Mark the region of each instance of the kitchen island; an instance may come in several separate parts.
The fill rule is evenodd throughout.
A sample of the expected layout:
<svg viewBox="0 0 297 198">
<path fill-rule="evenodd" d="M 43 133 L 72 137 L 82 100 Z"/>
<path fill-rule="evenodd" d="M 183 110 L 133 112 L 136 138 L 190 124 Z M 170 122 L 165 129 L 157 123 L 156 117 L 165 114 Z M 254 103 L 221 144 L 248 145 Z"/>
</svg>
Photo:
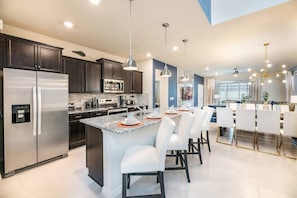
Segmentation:
<svg viewBox="0 0 297 198">
<path fill-rule="evenodd" d="M 143 144 L 148 145 L 154 145 L 156 134 L 158 130 L 161 119 L 150 119 L 145 115 L 139 115 L 135 117 L 141 122 L 133 126 L 125 126 L 120 123 L 127 117 L 127 113 L 123 113 L 108 116 L 96 117 L 85 119 L 81 119 L 80 121 L 85 124 L 87 141 L 86 145 L 87 159 L 87 166 L 89 170 L 89 176 L 95 180 L 98 184 L 102 186 L 102 192 L 107 198 L 115 197 L 121 193 L 121 172 L 120 165 L 126 149 L 133 145 Z M 176 122 L 178 122 L 181 114 L 181 111 L 176 114 L 162 114 L 162 116 L 169 116 Z M 135 112 L 136 116 L 140 112 Z"/>
</svg>

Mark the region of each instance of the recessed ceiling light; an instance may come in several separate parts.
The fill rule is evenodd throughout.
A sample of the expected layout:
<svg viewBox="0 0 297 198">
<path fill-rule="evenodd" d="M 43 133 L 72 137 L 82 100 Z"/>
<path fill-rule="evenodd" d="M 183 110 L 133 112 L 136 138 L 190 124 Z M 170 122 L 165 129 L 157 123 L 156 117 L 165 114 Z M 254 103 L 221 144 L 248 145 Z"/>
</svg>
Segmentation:
<svg viewBox="0 0 297 198">
<path fill-rule="evenodd" d="M 262 68 L 261 70 L 260 68 L 260 72 L 264 72 L 266 70 Z"/>
<path fill-rule="evenodd" d="M 218 73 L 216 71 L 215 75 L 218 76 Z"/>
<path fill-rule="evenodd" d="M 251 68 L 248 68 L 247 71 L 250 72 L 251 72 Z"/>
<path fill-rule="evenodd" d="M 280 76 L 278 72 L 276 75 L 277 78 Z"/>
<path fill-rule="evenodd" d="M 65 21 L 64 24 L 64 26 L 68 28 L 72 28 L 73 27 L 73 23 L 69 21 Z"/>
<path fill-rule="evenodd" d="M 151 53 L 147 53 L 146 55 L 147 57 L 151 57 Z"/>
<path fill-rule="evenodd" d="M 176 46 L 172 47 L 172 49 L 173 51 L 177 51 L 179 49 L 178 46 Z"/>
<path fill-rule="evenodd" d="M 258 75 L 255 73 L 252 74 L 254 78 L 255 77 Z"/>
<path fill-rule="evenodd" d="M 269 63 L 267 65 L 268 68 L 272 67 L 272 65 L 273 64 Z"/>
<path fill-rule="evenodd" d="M 285 68 L 286 68 L 286 65 L 284 64 L 280 67 Z"/>
<path fill-rule="evenodd" d="M 282 83 L 286 83 L 286 80 L 282 80 Z"/>
<path fill-rule="evenodd" d="M 283 70 L 282 73 L 285 74 L 287 73 L 287 70 Z"/>
<path fill-rule="evenodd" d="M 208 71 L 208 70 L 211 68 L 207 67 L 204 69 Z"/>
<path fill-rule="evenodd" d="M 100 1 L 101 0 L 89 0 L 90 2 L 91 3 L 95 5 L 99 5 Z"/>
<path fill-rule="evenodd" d="M 271 83 L 272 83 L 272 80 L 270 79 L 266 82 Z"/>
<path fill-rule="evenodd" d="M 251 76 L 249 76 L 250 81 L 252 79 L 254 78 Z"/>
</svg>

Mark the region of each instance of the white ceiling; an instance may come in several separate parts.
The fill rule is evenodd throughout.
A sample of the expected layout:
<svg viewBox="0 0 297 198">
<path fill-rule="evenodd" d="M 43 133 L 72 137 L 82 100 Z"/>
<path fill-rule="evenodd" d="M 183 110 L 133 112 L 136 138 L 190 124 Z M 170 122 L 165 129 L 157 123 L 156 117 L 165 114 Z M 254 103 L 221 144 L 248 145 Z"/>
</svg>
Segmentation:
<svg viewBox="0 0 297 198">
<path fill-rule="evenodd" d="M 212 26 L 209 23 L 197 0 L 134 0 L 132 4 L 132 18 L 133 24 L 132 29 L 133 35 L 132 52 L 136 60 L 146 59 L 146 53 L 150 52 L 154 58 L 168 63 L 172 65 L 180 67 L 184 58 L 182 39 L 188 38 L 185 68 L 190 71 L 203 76 L 211 76 L 216 72 L 220 74 L 233 72 L 233 67 L 238 67 L 241 73 L 248 68 L 259 69 L 264 66 L 264 50 L 263 43 L 269 42 L 268 56 L 275 68 L 285 63 L 289 67 L 297 65 L 297 1 L 294 0 L 222 23 Z M 6 24 L 18 27 L 102 51 L 126 58 L 129 53 L 129 0 L 101 0 L 100 6 L 91 5 L 88 0 L 0 0 L 0 18 Z M 169 50 L 165 54 L 164 39 L 164 29 L 161 25 L 167 21 L 170 25 L 167 32 L 168 40 L 167 44 L 168 48 L 176 45 L 180 47 L 180 51 L 174 52 Z M 67 29 L 62 25 L 65 20 L 71 20 L 74 24 L 73 29 Z M 210 67 L 209 71 L 205 71 L 205 67 Z"/>
</svg>

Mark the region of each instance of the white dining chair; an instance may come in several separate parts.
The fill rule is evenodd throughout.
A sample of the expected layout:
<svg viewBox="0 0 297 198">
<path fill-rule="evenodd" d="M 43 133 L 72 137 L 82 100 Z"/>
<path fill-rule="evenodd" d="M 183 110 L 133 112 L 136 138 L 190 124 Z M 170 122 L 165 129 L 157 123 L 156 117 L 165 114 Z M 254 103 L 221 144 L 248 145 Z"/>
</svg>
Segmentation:
<svg viewBox="0 0 297 198">
<path fill-rule="evenodd" d="M 231 108 L 227 108 L 220 107 L 216 108 L 216 113 L 217 121 L 218 133 L 216 142 L 225 144 L 230 145 L 234 144 L 233 143 L 234 128 L 235 126 L 233 116 L 233 111 Z"/>
<path fill-rule="evenodd" d="M 275 154 L 279 155 L 279 148 L 278 143 L 279 145 L 280 127 L 280 112 L 278 111 L 262 110 L 258 110 L 257 113 L 257 117 L 256 138 L 257 150 L 260 151 L 271 154 Z M 262 147 L 268 147 L 270 142 L 273 141 L 269 136 L 274 136 L 275 148 L 276 154 L 275 152 L 267 151 L 263 151 L 260 144 L 263 143 Z"/>
<path fill-rule="evenodd" d="M 188 167 L 187 153 L 189 136 L 191 128 L 192 127 L 195 116 L 191 113 L 187 112 L 184 112 L 181 117 L 178 127 L 177 131 L 171 135 L 167 150 L 170 151 L 175 151 L 175 154 L 168 154 L 165 156 L 171 157 L 175 157 L 180 160 L 180 165 L 182 166 L 176 167 L 178 166 L 172 167 L 166 167 L 165 170 L 177 170 L 184 169 L 186 173 L 188 183 L 189 181 L 190 183 L 190 179 Z"/>
<path fill-rule="evenodd" d="M 291 139 L 294 138 L 292 137 L 297 138 L 297 112 L 291 112 L 288 111 L 284 113 L 283 124 L 283 128 L 281 131 L 281 144 L 284 149 L 284 156 L 290 158 L 297 159 L 297 150 L 296 139 Z"/>
<path fill-rule="evenodd" d="M 235 144 L 238 148 L 239 147 L 247 149 L 251 149 L 255 150 L 255 144 L 256 120 L 256 114 L 254 109 L 239 109 L 237 110 L 236 111 L 236 117 Z M 252 142 L 252 148 L 247 146 L 246 147 L 247 142 Z"/>
<path fill-rule="evenodd" d="M 206 144 L 208 145 L 208 149 L 210 153 L 211 152 L 209 136 L 210 125 L 212 116 L 214 111 L 214 108 L 208 107 L 204 107 L 203 110 L 207 111 L 207 115 L 206 115 L 204 120 L 203 123 L 201 135 L 201 145 Z M 205 133 L 205 138 L 203 137 L 203 133 Z"/>
<path fill-rule="evenodd" d="M 203 126 L 203 123 L 208 112 L 200 109 L 195 109 L 194 113 L 195 117 L 193 124 L 190 131 L 189 138 L 189 145 L 188 150 L 189 150 L 188 154 L 198 154 L 199 159 L 201 164 L 203 163 L 202 158 L 200 143 L 200 139 Z M 197 141 L 194 140 L 196 139 Z"/>
<path fill-rule="evenodd" d="M 138 145 L 132 146 L 126 150 L 123 158 L 121 163 L 122 183 L 122 197 L 124 198 L 128 197 L 127 194 L 127 188 L 130 188 L 130 176 L 135 175 L 141 175 L 145 176 L 150 175 L 156 175 L 160 184 L 160 189 L 161 193 L 157 195 L 151 195 L 153 196 L 157 196 L 165 198 L 164 175 L 165 165 L 165 161 L 166 153 L 171 134 L 174 130 L 176 125 L 174 121 L 169 118 L 164 116 L 159 127 L 157 134 L 156 141 L 154 146 L 148 145 Z"/>
</svg>

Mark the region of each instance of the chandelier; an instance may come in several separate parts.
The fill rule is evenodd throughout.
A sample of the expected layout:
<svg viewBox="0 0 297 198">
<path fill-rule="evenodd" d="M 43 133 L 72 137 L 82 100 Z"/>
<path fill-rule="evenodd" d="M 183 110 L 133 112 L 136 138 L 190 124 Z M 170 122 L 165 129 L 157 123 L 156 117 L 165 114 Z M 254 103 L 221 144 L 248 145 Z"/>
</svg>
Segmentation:
<svg viewBox="0 0 297 198">
<path fill-rule="evenodd" d="M 272 83 L 273 78 L 276 78 L 283 82 L 281 83 L 286 83 L 286 81 L 284 77 L 282 79 L 281 75 L 285 75 L 287 73 L 286 66 L 285 64 L 281 65 L 280 67 L 281 69 L 277 71 L 275 70 L 276 69 L 272 70 L 272 64 L 268 58 L 268 45 L 269 47 L 270 43 L 265 43 L 263 44 L 264 48 L 264 67 L 260 69 L 260 71 L 259 72 L 248 70 L 252 74 L 249 76 L 249 80 L 252 81 L 256 78 L 260 78 L 261 80 L 261 85 L 263 85 L 266 83 Z"/>
</svg>

